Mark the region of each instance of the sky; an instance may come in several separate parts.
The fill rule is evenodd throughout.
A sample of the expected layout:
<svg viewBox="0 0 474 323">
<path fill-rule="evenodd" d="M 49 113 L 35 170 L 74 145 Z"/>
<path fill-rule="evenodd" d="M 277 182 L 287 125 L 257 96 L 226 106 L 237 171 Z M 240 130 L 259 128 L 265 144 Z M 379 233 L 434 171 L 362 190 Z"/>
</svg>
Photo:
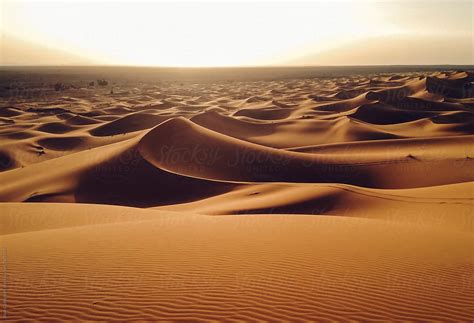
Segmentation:
<svg viewBox="0 0 474 323">
<path fill-rule="evenodd" d="M 204 1 L 61 0 L 0 0 L 1 65 L 68 65 L 81 64 L 198 67 L 215 66 L 309 65 L 450 64 L 473 64 L 473 0 L 438 1 L 434 0 L 364 0 L 342 1 L 338 0 L 288 1 Z"/>
</svg>

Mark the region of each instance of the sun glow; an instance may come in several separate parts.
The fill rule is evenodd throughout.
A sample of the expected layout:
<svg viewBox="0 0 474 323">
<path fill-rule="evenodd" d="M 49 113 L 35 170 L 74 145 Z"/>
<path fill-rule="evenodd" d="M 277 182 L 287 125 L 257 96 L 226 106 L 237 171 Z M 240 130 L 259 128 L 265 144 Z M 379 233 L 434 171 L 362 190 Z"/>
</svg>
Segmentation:
<svg viewBox="0 0 474 323">
<path fill-rule="evenodd" d="M 434 20 L 419 20 L 416 7 L 405 8 L 410 1 L 391 2 L 368 0 L 277 2 L 261 0 L 257 2 L 242 0 L 238 2 L 218 1 L 209 2 L 195 1 L 126 1 L 104 0 L 100 2 L 85 0 L 60 1 L 26 0 L 2 0 L 0 33 L 14 36 L 24 40 L 54 48 L 88 58 L 99 64 L 169 66 L 228 66 L 283 65 L 302 56 L 327 51 L 347 43 L 356 44 L 360 40 L 377 37 L 381 39 L 395 35 L 419 35 L 424 31 L 450 35 L 461 35 L 472 42 L 472 26 L 462 7 L 450 16 L 446 14 L 451 7 L 444 5 L 420 8 L 434 11 L 428 15 Z M 464 24 L 455 30 L 445 29 L 458 24 Z M 435 28 L 441 20 L 445 25 L 439 30 Z"/>
<path fill-rule="evenodd" d="M 104 2 L 100 3 L 79 2 L 65 3 L 21 2 L 12 7 L 7 16 L 8 21 L 4 25 L 13 33 L 21 37 L 49 44 L 69 51 L 96 58 L 103 63 L 139 65 L 183 66 L 239 66 L 243 65 L 276 64 L 302 50 L 323 48 L 336 45 L 345 40 L 362 37 L 373 30 L 374 19 L 370 19 L 371 10 L 361 5 L 329 1 L 312 3 L 253 3 L 249 2 L 237 3 L 200 2 L 188 3 L 180 2 L 138 3 Z M 382 33 L 389 31 L 378 29 Z"/>
</svg>

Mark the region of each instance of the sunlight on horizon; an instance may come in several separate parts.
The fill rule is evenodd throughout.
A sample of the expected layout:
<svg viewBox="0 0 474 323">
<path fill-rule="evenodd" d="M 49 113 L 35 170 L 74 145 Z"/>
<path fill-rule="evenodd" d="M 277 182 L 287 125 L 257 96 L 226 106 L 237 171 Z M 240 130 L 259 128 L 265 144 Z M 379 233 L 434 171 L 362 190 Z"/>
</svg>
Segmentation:
<svg viewBox="0 0 474 323">
<path fill-rule="evenodd" d="M 265 1 L 254 3 L 248 1 L 232 2 L 125 2 L 105 1 L 99 2 L 84 1 L 3 1 L 1 33 L 88 58 L 99 64 L 194 67 L 217 66 L 276 65 L 293 61 L 307 54 L 323 52 L 351 42 L 377 37 L 412 35 L 417 28 L 417 16 L 400 15 L 409 2 L 391 3 L 372 1 L 350 1 L 280 2 L 276 3 Z M 436 30 L 435 34 L 464 35 L 469 38 L 468 22 L 462 21 L 453 21 L 445 31 Z M 418 25 L 425 26 L 426 34 L 431 35 L 434 23 L 423 21 Z M 425 31 L 419 29 L 415 35 L 422 35 Z"/>
</svg>

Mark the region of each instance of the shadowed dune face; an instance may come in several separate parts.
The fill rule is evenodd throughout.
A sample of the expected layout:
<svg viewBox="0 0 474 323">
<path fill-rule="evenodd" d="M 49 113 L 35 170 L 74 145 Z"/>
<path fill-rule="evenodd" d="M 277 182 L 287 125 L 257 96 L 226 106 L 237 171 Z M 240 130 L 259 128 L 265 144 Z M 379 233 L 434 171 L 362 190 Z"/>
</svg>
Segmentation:
<svg viewBox="0 0 474 323">
<path fill-rule="evenodd" d="M 201 178 L 242 182 L 330 182 L 347 183 L 369 187 L 394 188 L 405 188 L 446 184 L 473 180 L 472 172 L 468 169 L 472 162 L 468 157 L 471 152 L 473 142 L 471 138 L 449 138 L 444 146 L 446 150 L 441 158 L 441 152 L 431 154 L 416 149 L 417 145 L 406 145 L 401 149 L 385 156 L 367 153 L 355 154 L 350 153 L 336 154 L 307 154 L 269 148 L 228 137 L 198 126 L 182 118 L 176 118 L 163 123 L 143 137 L 139 145 L 140 154 L 151 163 L 160 168 L 178 174 Z M 410 180 L 404 180 L 399 177 L 398 172 L 411 173 Z M 385 147 L 393 146 L 393 141 Z M 371 146 L 365 146 L 369 152 Z"/>
<path fill-rule="evenodd" d="M 215 80 L 149 81 L 142 74 L 126 80 L 114 79 L 108 87 L 89 86 L 88 73 L 65 77 L 63 90 L 55 91 L 54 83 L 26 82 L 21 88 L 42 93 L 40 98 L 19 92 L 0 93 L 0 234 L 8 251 L 9 319 L 94 320 L 344 320 L 464 320 L 472 318 L 472 256 L 474 156 L 474 75 L 468 71 L 428 72 L 358 74 L 336 77 Z"/>
</svg>

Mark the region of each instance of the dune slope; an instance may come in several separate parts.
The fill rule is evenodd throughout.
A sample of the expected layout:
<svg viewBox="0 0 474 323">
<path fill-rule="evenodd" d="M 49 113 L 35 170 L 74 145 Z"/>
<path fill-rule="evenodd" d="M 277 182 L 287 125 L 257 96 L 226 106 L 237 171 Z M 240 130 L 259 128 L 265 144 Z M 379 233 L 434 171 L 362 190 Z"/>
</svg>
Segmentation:
<svg viewBox="0 0 474 323">
<path fill-rule="evenodd" d="M 23 223 L 14 223 L 11 228 L 21 232 L 21 226 L 28 225 L 28 231 L 4 235 L 1 240 L 8 251 L 8 270 L 9 284 L 8 317 L 13 320 L 23 318 L 101 320 L 105 319 L 194 320 L 345 320 L 462 320 L 474 314 L 471 304 L 473 294 L 469 279 L 474 264 L 469 246 L 473 243 L 472 236 L 459 231 L 427 226 L 388 223 L 380 220 L 286 215 L 225 217 L 213 217 L 179 213 L 168 214 L 156 211 L 136 211 L 127 207 L 106 221 L 94 222 L 86 218 L 90 213 L 98 216 L 115 213 L 105 206 L 52 204 L 33 215 L 27 204 L 5 204 L 1 208 L 14 209 L 15 215 L 24 217 Z M 34 228 L 26 222 L 37 216 L 45 216 L 49 219 L 66 217 L 66 211 L 72 222 L 57 224 L 56 228 Z"/>
</svg>

